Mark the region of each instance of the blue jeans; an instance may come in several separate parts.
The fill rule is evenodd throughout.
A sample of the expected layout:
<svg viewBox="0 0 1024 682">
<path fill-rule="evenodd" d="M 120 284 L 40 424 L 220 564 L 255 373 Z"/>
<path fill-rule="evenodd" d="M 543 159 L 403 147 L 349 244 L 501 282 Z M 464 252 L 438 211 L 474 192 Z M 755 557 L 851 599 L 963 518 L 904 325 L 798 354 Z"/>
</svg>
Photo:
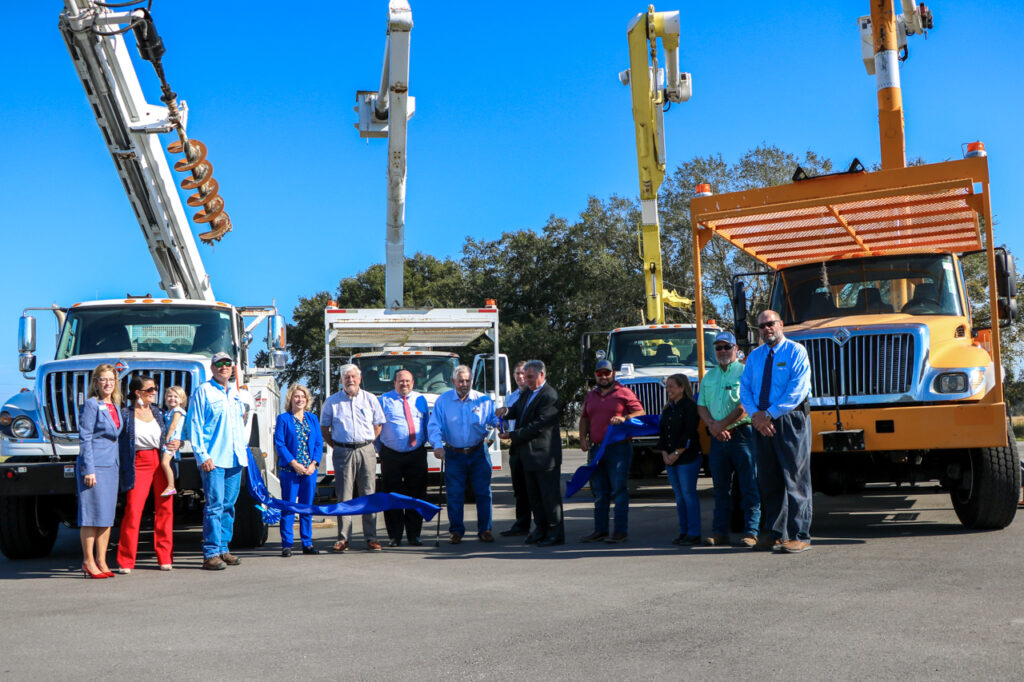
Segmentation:
<svg viewBox="0 0 1024 682">
<path fill-rule="evenodd" d="M 623 441 L 607 446 L 601 460 L 590 481 L 595 500 L 594 519 L 596 532 L 609 533 L 609 518 L 611 503 L 614 502 L 614 533 L 624 535 L 628 534 L 628 510 L 629 502 L 628 479 L 633 452 L 631 442 Z"/>
<path fill-rule="evenodd" d="M 733 472 L 737 475 L 744 521 L 744 533 L 758 536 L 761 513 L 760 497 L 757 485 L 757 470 L 753 447 L 753 428 L 749 425 L 741 425 L 733 430 L 729 441 L 711 440 L 709 462 L 714 488 L 715 501 L 712 528 L 714 534 L 729 535 L 732 506 L 731 488 Z"/>
<path fill-rule="evenodd" d="M 211 472 L 200 470 L 205 500 L 203 523 L 203 549 L 204 559 L 214 557 L 228 552 L 228 545 L 232 537 L 236 503 L 240 489 L 243 467 L 238 466 L 229 468 L 215 467 Z"/>
<path fill-rule="evenodd" d="M 304 476 L 299 475 L 288 465 L 279 469 L 279 475 L 282 499 L 291 502 L 297 502 L 301 504 L 312 504 L 314 498 L 317 478 L 316 474 Z M 282 547 L 291 547 L 294 541 L 293 532 L 295 514 L 282 512 L 280 524 L 280 534 Z M 308 547 L 312 545 L 312 514 L 299 514 L 300 528 L 300 536 L 303 547 Z"/>
<path fill-rule="evenodd" d="M 700 504 L 697 492 L 697 482 L 701 464 L 701 460 L 698 456 L 693 462 L 666 467 L 666 472 L 675 496 L 680 532 L 683 535 L 700 537 L 701 532 Z"/>
<path fill-rule="evenodd" d="M 491 488 L 492 466 L 486 445 L 482 445 L 470 453 L 455 452 L 450 448 L 445 448 L 445 479 L 447 490 L 447 501 L 450 532 L 465 536 L 464 512 L 465 494 L 467 479 L 474 492 L 476 500 L 478 534 L 492 529 L 492 497 Z"/>
</svg>

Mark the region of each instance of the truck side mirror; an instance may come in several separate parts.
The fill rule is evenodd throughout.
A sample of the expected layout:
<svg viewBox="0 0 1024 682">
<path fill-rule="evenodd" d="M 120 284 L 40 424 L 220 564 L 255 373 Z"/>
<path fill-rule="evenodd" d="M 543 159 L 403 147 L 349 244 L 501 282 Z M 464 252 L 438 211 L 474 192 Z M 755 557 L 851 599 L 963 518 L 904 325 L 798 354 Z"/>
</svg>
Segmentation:
<svg viewBox="0 0 1024 682">
<path fill-rule="evenodd" d="M 287 365 L 288 353 L 280 350 L 271 351 L 272 363 L 273 369 L 281 370 L 285 369 Z"/>
<path fill-rule="evenodd" d="M 22 315 L 19 320 L 18 341 L 18 353 L 23 354 L 27 353 L 29 354 L 34 353 L 36 349 L 36 321 L 34 317 L 29 315 Z"/>
<path fill-rule="evenodd" d="M 747 320 L 747 305 L 744 282 L 735 279 L 733 287 L 733 294 L 732 299 L 734 315 L 734 329 L 736 337 L 744 343 L 748 342 L 749 330 Z"/>
<path fill-rule="evenodd" d="M 286 350 L 287 343 L 286 340 L 286 325 L 283 316 L 279 315 L 275 315 L 270 318 L 270 344 L 273 350 L 280 351 Z"/>
<path fill-rule="evenodd" d="M 997 299 L 997 310 L 999 318 L 999 326 L 1003 327 L 1012 323 L 1017 318 L 1017 279 L 1014 260 L 1012 255 L 1004 246 L 995 251 L 995 255 Z"/>
<path fill-rule="evenodd" d="M 19 356 L 19 371 L 25 374 L 34 371 L 36 364 L 36 356 L 31 353 L 24 353 Z"/>
</svg>

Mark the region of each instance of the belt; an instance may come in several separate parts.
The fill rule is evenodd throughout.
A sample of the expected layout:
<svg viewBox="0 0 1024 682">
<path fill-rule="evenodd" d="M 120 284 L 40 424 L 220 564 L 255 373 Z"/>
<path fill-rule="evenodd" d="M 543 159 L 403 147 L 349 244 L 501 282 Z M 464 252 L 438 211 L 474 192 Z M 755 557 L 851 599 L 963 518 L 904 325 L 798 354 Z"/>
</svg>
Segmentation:
<svg viewBox="0 0 1024 682">
<path fill-rule="evenodd" d="M 337 443 L 336 446 L 342 448 L 355 449 L 369 445 L 373 441 L 360 441 L 362 442 L 342 443 Z"/>
<path fill-rule="evenodd" d="M 735 432 L 740 429 L 745 428 L 750 428 L 752 424 L 748 423 L 741 424 L 725 430 L 731 434 Z"/>
<path fill-rule="evenodd" d="M 467 448 L 459 448 L 451 446 L 446 446 L 446 449 L 450 449 L 455 452 L 466 454 L 470 453 L 478 449 L 482 445 L 484 441 L 482 441 L 474 445 Z"/>
</svg>

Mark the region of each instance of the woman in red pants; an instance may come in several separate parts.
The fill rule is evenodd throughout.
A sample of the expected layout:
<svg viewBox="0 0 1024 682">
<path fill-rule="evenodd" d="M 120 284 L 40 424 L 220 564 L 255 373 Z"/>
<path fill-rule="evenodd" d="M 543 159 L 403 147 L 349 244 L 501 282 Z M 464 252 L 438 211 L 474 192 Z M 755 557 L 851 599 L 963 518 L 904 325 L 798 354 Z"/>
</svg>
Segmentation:
<svg viewBox="0 0 1024 682">
<path fill-rule="evenodd" d="M 119 441 L 121 467 L 120 474 L 121 489 L 127 493 L 126 509 L 121 523 L 117 555 L 118 571 L 123 574 L 129 574 L 135 567 L 142 511 L 152 490 L 154 499 L 154 545 L 160 570 L 172 570 L 173 526 L 173 497 L 160 495 L 174 481 L 168 481 L 160 465 L 160 450 L 165 449 L 174 452 L 180 444 L 179 440 L 166 442 L 166 428 L 161 410 L 156 406 L 157 390 L 153 378 L 136 374 L 129 384 L 130 406 L 122 410 L 123 429 Z"/>
</svg>

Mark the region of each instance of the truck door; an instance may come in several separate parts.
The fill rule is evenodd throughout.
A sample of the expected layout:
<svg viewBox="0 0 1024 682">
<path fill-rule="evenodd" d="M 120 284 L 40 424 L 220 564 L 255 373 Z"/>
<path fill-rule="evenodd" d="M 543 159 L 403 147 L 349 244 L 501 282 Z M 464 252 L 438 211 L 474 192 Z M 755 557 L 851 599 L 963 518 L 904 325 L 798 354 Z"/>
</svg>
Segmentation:
<svg viewBox="0 0 1024 682">
<path fill-rule="evenodd" d="M 509 382 L 510 373 L 508 359 L 505 354 L 498 354 L 499 390 L 495 393 L 494 386 L 494 368 L 495 356 L 491 354 L 477 354 L 474 358 L 472 369 L 473 385 L 474 390 L 491 396 L 499 406 L 503 404 L 505 398 L 510 391 Z"/>
</svg>

